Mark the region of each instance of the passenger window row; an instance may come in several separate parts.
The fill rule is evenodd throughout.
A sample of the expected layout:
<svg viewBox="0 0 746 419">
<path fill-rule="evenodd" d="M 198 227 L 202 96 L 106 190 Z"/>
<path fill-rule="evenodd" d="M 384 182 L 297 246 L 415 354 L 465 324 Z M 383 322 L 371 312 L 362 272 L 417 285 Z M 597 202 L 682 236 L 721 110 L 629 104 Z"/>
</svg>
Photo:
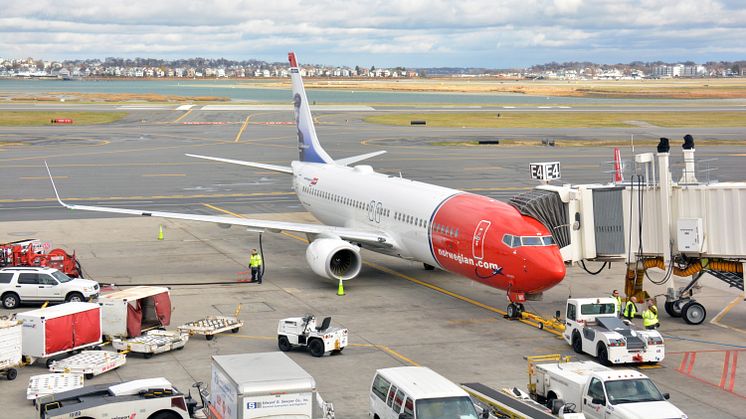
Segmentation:
<svg viewBox="0 0 746 419">
<path fill-rule="evenodd" d="M 458 237 L 459 235 L 459 229 L 448 226 L 443 225 L 438 223 L 434 223 L 433 226 L 433 231 L 436 232 L 453 237 Z"/>
<path fill-rule="evenodd" d="M 429 221 L 425 219 L 397 212 L 395 212 L 394 219 L 401 222 L 413 225 L 416 227 L 424 228 L 428 228 L 430 225 Z"/>
<path fill-rule="evenodd" d="M 354 208 L 366 211 L 370 211 L 374 209 L 372 204 L 328 192 L 315 188 L 305 186 L 301 188 L 304 193 L 344 205 Z M 380 215 L 387 217 L 390 217 L 390 210 L 382 207 L 376 207 L 375 212 Z"/>
</svg>

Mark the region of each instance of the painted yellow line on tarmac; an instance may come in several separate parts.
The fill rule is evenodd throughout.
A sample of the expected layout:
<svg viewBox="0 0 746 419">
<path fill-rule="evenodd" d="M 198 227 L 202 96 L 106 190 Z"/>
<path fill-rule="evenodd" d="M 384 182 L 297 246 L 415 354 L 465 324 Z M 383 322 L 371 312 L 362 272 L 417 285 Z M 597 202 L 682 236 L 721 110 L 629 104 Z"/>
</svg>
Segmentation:
<svg viewBox="0 0 746 419">
<path fill-rule="evenodd" d="M 193 109 L 189 109 L 189 110 L 173 121 L 172 123 L 177 123 L 188 115 L 193 111 Z"/>
<path fill-rule="evenodd" d="M 132 200 L 147 200 L 170 199 L 205 199 L 228 198 L 238 198 L 264 196 L 294 196 L 295 194 L 291 192 L 258 192 L 256 193 L 215 194 L 171 195 L 137 196 L 120 196 L 73 198 L 65 198 L 65 201 L 109 201 Z M 0 203 L 46 202 L 57 202 L 56 198 L 23 198 L 19 199 L 0 199 Z"/>
<path fill-rule="evenodd" d="M 251 115 L 248 115 L 242 125 L 235 138 L 235 142 L 239 142 L 241 136 L 248 124 L 250 119 Z"/>
<path fill-rule="evenodd" d="M 182 177 L 187 175 L 183 173 L 161 173 L 159 174 L 143 174 L 140 176 L 145 177 Z"/>
<path fill-rule="evenodd" d="M 47 176 L 27 176 L 23 177 L 19 177 L 20 180 L 47 180 L 50 178 Z M 67 176 L 53 176 L 53 179 L 66 179 L 69 177 Z"/>
<path fill-rule="evenodd" d="M 736 327 L 720 323 L 721 320 L 739 303 L 745 299 L 746 294 L 741 294 L 733 300 L 717 315 L 709 322 L 715 325 L 721 327 L 729 329 L 742 333 L 746 334 L 746 330 Z"/>
<path fill-rule="evenodd" d="M 394 270 L 372 262 L 365 262 L 364 260 L 363 264 L 385 273 L 390 274 L 441 293 L 484 309 L 504 316 L 507 312 L 445 289 L 433 284 L 417 279 Z M 559 336 L 563 336 L 561 332 L 556 331 L 545 328 L 540 328 L 538 323 L 523 319 L 516 319 L 520 322 Z M 232 215 L 236 217 L 246 219 L 246 217 L 210 204 L 202 203 L 206 206 L 217 211 Z M 306 239 L 283 231 L 284 235 L 291 237 L 303 242 L 308 243 Z"/>
</svg>

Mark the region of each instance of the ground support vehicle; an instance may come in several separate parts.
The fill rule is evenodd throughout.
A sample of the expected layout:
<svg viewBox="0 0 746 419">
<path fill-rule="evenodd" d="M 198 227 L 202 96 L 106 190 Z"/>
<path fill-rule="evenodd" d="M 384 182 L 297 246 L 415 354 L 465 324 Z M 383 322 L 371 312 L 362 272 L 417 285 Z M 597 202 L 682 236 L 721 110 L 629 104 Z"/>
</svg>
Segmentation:
<svg viewBox="0 0 746 419">
<path fill-rule="evenodd" d="M 7 319 L 0 319 L 0 374 L 4 375 L 9 380 L 14 380 L 17 376 L 17 367 L 22 366 L 22 327 L 20 321 Z"/>
<path fill-rule="evenodd" d="M 347 345 L 348 330 L 345 328 L 331 328 L 331 317 L 324 318 L 321 325 L 317 326 L 316 319 L 314 315 L 307 315 L 303 317 L 288 318 L 280 320 L 278 324 L 278 346 L 281 351 L 289 351 L 295 347 L 307 347 L 312 356 L 316 357 L 320 357 L 327 353 L 336 354 L 340 353 Z"/>
<path fill-rule="evenodd" d="M 112 340 L 112 346 L 117 350 L 121 352 L 133 352 L 143 354 L 145 358 L 149 358 L 156 354 L 182 349 L 185 345 L 189 338 L 188 334 L 175 331 L 152 330 L 141 336 L 133 338 L 127 339 L 116 338 Z"/>
<path fill-rule="evenodd" d="M 230 331 L 233 333 L 237 333 L 244 324 L 241 320 L 238 319 L 238 309 L 235 317 L 223 316 L 209 316 L 205 318 L 179 326 L 177 329 L 179 332 L 186 333 L 190 335 L 200 334 L 205 336 L 206 340 L 212 340 L 216 334 Z"/>
<path fill-rule="evenodd" d="M 15 309 L 23 302 L 78 302 L 87 301 L 98 296 L 100 288 L 97 282 L 86 279 L 69 277 L 57 269 L 40 267 L 7 267 L 0 270 L 0 299 L 6 309 Z"/>
<path fill-rule="evenodd" d="M 685 414 L 668 401 L 669 395 L 661 392 L 649 378 L 640 372 L 629 369 L 613 369 L 591 361 L 569 362 L 569 357 L 563 358 L 559 355 L 537 357 L 529 357 L 529 393 L 534 400 L 549 406 L 554 414 L 561 412 L 584 414 L 586 418 L 621 419 L 638 419 L 687 418 Z"/>
<path fill-rule="evenodd" d="M 553 419 L 557 417 L 551 414 L 551 410 L 544 405 L 534 401 L 528 394 L 517 389 L 510 390 L 508 389 L 496 390 L 480 383 L 465 383 L 460 386 L 475 400 L 475 404 L 482 413 L 483 417 L 485 410 L 490 415 L 486 417 L 491 419 L 495 417 L 502 418 L 508 417 L 514 419 Z M 574 414 L 575 416 L 568 416 L 560 415 L 565 419 L 575 418 L 580 419 L 585 417 L 581 414 Z"/>
<path fill-rule="evenodd" d="M 573 348 L 578 353 L 586 353 L 595 357 L 604 365 L 612 364 L 658 362 L 663 361 L 665 354 L 665 349 L 662 335 L 656 330 L 637 330 L 631 322 L 619 318 L 615 300 L 611 298 L 577 298 L 567 300 L 565 321 L 566 327 L 563 333 L 564 338 Z"/>
<path fill-rule="evenodd" d="M 109 351 L 83 351 L 83 352 L 61 360 L 53 361 L 48 369 L 52 372 L 63 373 L 75 373 L 84 374 L 86 379 L 92 379 L 93 377 L 118 368 L 126 363 L 126 354 Z"/>
<path fill-rule="evenodd" d="M 58 248 L 53 249 L 47 252 L 48 243 L 42 243 L 37 239 L 28 239 L 4 244 L 0 244 L 0 267 L 13 266 L 44 267 L 57 269 L 72 278 L 78 278 L 82 277 L 82 268 L 74 253 L 69 255 L 65 250 Z"/>
<path fill-rule="evenodd" d="M 280 352 L 216 355 L 212 357 L 212 376 L 210 398 L 208 405 L 208 418 L 245 419 L 284 417 L 302 419 L 335 419 L 333 404 L 325 402 L 318 393 L 314 378 L 285 354 Z"/>
<path fill-rule="evenodd" d="M 101 312 L 97 303 L 71 302 L 16 314 L 16 318 L 22 322 L 22 352 L 28 363 L 33 363 L 36 359 L 45 358 L 48 366 L 60 355 L 66 354 L 88 348 L 97 347 L 102 344 L 101 331 Z"/>
<path fill-rule="evenodd" d="M 133 418 L 156 419 L 189 419 L 199 409 L 191 397 L 182 393 L 164 378 L 150 378 L 115 384 L 103 384 L 84 387 L 38 398 L 36 405 L 40 419 L 55 419 L 83 417 L 90 418 Z"/>
<path fill-rule="evenodd" d="M 170 325 L 172 307 L 169 289 L 164 287 L 146 286 L 138 286 L 102 295 L 98 298 L 98 302 L 101 307 L 103 320 L 103 334 L 109 338 L 130 338 L 139 336 L 146 331 Z"/>
<path fill-rule="evenodd" d="M 79 373 L 51 373 L 32 376 L 29 381 L 27 389 L 27 399 L 32 401 L 35 405 L 37 398 L 44 396 L 63 392 L 84 387 L 84 375 Z"/>
</svg>

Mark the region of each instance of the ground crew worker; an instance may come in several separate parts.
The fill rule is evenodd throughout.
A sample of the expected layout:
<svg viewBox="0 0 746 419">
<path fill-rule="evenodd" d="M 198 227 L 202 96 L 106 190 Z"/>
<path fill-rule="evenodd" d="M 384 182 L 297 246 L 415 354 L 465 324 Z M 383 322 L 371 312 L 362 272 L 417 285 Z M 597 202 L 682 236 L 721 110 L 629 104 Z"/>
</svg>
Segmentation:
<svg viewBox="0 0 746 419">
<path fill-rule="evenodd" d="M 251 283 L 255 282 L 261 285 L 262 281 L 262 257 L 258 254 L 256 249 L 252 249 L 249 263 L 249 267 L 251 272 Z"/>
<path fill-rule="evenodd" d="M 622 299 L 617 289 L 614 289 L 611 297 L 615 300 L 617 313 L 621 316 L 623 307 L 622 303 Z"/>
<path fill-rule="evenodd" d="M 647 329 L 657 329 L 660 325 L 658 318 L 658 312 L 657 308 L 653 299 L 647 299 L 647 309 L 642 312 L 643 326 Z"/>
<path fill-rule="evenodd" d="M 637 300 L 635 296 L 633 296 L 627 301 L 624 312 L 623 317 L 629 320 L 632 320 L 637 314 L 637 308 L 636 306 Z"/>
</svg>

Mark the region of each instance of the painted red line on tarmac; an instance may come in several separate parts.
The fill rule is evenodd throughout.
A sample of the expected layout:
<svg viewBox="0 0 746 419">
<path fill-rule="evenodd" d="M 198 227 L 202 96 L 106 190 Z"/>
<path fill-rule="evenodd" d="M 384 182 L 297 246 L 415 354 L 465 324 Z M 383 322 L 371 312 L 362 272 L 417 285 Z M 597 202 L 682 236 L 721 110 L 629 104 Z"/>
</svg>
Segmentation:
<svg viewBox="0 0 746 419">
<path fill-rule="evenodd" d="M 687 374 L 691 374 L 696 358 L 696 352 L 692 352 L 691 355 L 689 364 L 686 372 Z"/>
<path fill-rule="evenodd" d="M 696 380 L 713 387 L 722 389 L 722 388 L 713 383 L 693 375 L 682 372 L 680 372 L 684 375 L 688 377 Z M 724 390 L 731 394 L 735 396 L 743 399 L 746 400 L 746 395 L 744 395 L 737 393 L 733 391 L 730 391 Z"/>
<path fill-rule="evenodd" d="M 721 378 L 719 386 L 722 388 L 725 388 L 725 384 L 727 376 L 728 376 L 728 372 L 730 365 L 730 357 L 731 353 L 730 351 L 726 351 Z"/>
<path fill-rule="evenodd" d="M 690 352 L 685 352 L 680 365 L 677 371 L 684 372 L 684 368 L 686 364 L 690 354 Z"/>
<path fill-rule="evenodd" d="M 259 121 L 257 122 L 253 122 L 249 124 L 258 125 L 291 125 L 295 124 L 295 121 Z"/>
<path fill-rule="evenodd" d="M 727 389 L 728 391 L 733 392 L 735 384 L 735 377 L 737 365 L 738 354 L 739 353 L 735 352 L 733 354 L 731 370 L 730 383 Z"/>
<path fill-rule="evenodd" d="M 674 351 L 666 352 L 667 355 L 681 354 L 685 354 L 691 352 L 703 353 L 724 352 L 724 350 L 720 349 L 713 349 L 712 350 L 708 350 L 686 351 Z M 746 351 L 746 349 L 730 349 L 731 352 L 742 352 Z"/>
</svg>

